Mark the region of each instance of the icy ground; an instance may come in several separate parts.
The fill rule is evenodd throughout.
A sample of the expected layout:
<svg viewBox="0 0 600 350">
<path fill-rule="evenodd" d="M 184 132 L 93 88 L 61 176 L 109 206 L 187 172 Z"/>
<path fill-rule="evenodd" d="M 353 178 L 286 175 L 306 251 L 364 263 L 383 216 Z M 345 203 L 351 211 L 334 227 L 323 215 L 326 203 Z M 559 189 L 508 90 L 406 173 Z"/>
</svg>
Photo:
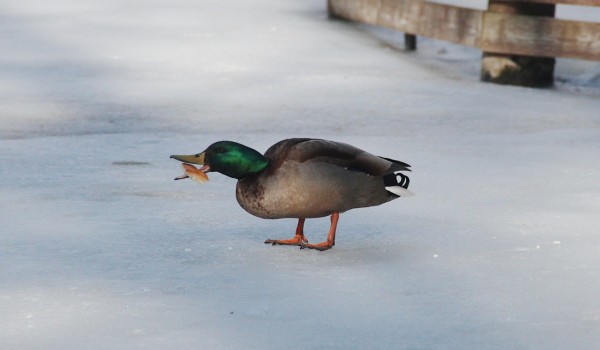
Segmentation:
<svg viewBox="0 0 600 350">
<path fill-rule="evenodd" d="M 0 349 L 597 349 L 600 338 L 600 63 L 560 59 L 556 88 L 544 90 L 497 86 L 478 82 L 479 51 L 423 39 L 416 54 L 401 52 L 402 34 L 326 19 L 325 0 L 192 1 L 42 0 L 0 2 Z M 295 226 L 294 220 L 262 220 L 246 214 L 235 202 L 235 181 L 215 173 L 205 185 L 173 180 L 182 170 L 169 154 L 198 152 L 215 140 L 233 139 L 263 151 L 277 140 L 295 136 L 323 137 L 347 142 L 380 155 L 401 159 L 413 165 L 411 188 L 418 196 L 342 214 L 335 248 L 326 252 L 263 245 L 264 239 L 291 237 Z M 312 242 L 325 239 L 329 219 L 307 221 L 307 233 Z"/>
</svg>

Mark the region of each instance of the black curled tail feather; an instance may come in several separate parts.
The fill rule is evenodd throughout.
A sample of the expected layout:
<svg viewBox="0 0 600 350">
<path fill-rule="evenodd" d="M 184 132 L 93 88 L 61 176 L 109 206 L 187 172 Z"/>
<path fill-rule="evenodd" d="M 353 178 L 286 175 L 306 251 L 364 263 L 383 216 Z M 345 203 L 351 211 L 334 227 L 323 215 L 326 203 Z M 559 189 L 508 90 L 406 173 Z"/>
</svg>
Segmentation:
<svg viewBox="0 0 600 350">
<path fill-rule="evenodd" d="M 387 174 L 383 176 L 384 184 L 386 187 L 391 186 L 398 186 L 407 189 L 410 183 L 410 178 L 399 171 L 395 171 L 395 172 L 388 174 Z"/>
<path fill-rule="evenodd" d="M 410 178 L 406 175 L 398 171 L 394 171 L 394 172 L 386 174 L 383 177 L 384 185 L 386 190 L 394 195 L 402 197 L 414 195 L 408 189 L 410 182 Z"/>
</svg>

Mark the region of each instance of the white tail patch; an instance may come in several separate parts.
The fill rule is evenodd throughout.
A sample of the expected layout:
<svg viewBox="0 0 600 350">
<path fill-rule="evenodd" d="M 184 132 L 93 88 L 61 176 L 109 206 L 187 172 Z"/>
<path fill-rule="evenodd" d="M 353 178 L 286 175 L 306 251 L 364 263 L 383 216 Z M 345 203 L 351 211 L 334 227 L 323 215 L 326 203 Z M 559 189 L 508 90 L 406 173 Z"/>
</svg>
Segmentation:
<svg viewBox="0 0 600 350">
<path fill-rule="evenodd" d="M 386 186 L 385 189 L 390 192 L 401 197 L 408 197 L 416 195 L 412 192 L 402 187 L 398 186 Z"/>
</svg>

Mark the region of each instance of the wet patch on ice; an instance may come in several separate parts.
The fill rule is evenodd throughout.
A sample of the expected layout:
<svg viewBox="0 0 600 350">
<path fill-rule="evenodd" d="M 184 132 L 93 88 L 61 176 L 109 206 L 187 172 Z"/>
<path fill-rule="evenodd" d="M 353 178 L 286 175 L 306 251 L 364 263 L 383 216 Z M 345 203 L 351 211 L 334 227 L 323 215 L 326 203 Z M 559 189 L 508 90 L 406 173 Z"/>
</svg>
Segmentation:
<svg viewBox="0 0 600 350">
<path fill-rule="evenodd" d="M 145 166 L 150 165 L 152 164 L 148 162 L 132 161 L 115 161 L 111 163 L 114 166 Z"/>
</svg>

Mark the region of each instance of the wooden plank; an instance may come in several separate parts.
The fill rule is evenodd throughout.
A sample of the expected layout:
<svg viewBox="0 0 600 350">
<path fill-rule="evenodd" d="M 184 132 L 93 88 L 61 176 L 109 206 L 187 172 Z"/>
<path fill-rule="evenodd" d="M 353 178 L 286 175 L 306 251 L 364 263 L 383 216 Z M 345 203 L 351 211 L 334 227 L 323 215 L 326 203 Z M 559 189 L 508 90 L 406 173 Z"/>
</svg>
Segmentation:
<svg viewBox="0 0 600 350">
<path fill-rule="evenodd" d="M 483 11 L 427 2 L 420 0 L 329 0 L 329 10 L 336 16 L 364 23 L 386 27 L 407 33 L 435 38 L 469 46 L 478 47 Z"/>
<path fill-rule="evenodd" d="M 545 57 L 561 57 L 594 60 L 600 61 L 600 23 L 563 20 L 545 17 L 516 15 L 511 14 L 487 12 L 415 0 L 329 0 L 330 10 L 334 16 L 369 24 L 382 26 L 404 32 L 448 41 L 468 46 L 477 47 L 486 52 Z"/>
<path fill-rule="evenodd" d="M 574 5 L 589 6 L 600 6 L 600 0 L 494 0 L 497 2 L 518 2 L 535 3 L 556 4 Z"/>
<path fill-rule="evenodd" d="M 328 0 L 328 9 L 330 13 L 330 16 L 342 18 L 359 22 L 376 25 L 377 19 L 377 10 L 380 4 L 380 0 Z"/>
<path fill-rule="evenodd" d="M 484 52 L 506 53 L 531 56 L 576 58 L 594 60 L 600 60 L 600 23 L 572 21 L 541 17 L 515 15 L 509 14 L 486 12 L 483 19 L 483 28 L 480 47 Z"/>
</svg>

